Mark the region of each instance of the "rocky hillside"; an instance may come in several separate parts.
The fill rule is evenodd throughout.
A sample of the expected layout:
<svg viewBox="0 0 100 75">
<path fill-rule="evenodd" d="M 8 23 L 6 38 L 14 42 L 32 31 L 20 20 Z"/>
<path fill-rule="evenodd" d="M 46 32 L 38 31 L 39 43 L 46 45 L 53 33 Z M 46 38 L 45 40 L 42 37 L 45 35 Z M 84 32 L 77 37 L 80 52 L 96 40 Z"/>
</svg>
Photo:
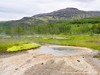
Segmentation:
<svg viewBox="0 0 100 75">
<path fill-rule="evenodd" d="M 80 10 L 76 8 L 65 8 L 67 9 L 63 9 L 49 13 L 39 14 L 35 15 L 31 17 L 25 17 L 20 20 L 15 21 L 11 21 L 4 23 L 6 22 L 0 23 L 1 26 L 1 24 L 4 25 L 23 25 L 21 26 L 25 25 L 23 26 L 30 25 L 35 25 L 43 23 L 42 24 L 44 23 L 53 22 L 65 20 L 76 19 L 85 18 L 89 17 L 100 16 L 100 11 L 86 11 Z"/>
</svg>

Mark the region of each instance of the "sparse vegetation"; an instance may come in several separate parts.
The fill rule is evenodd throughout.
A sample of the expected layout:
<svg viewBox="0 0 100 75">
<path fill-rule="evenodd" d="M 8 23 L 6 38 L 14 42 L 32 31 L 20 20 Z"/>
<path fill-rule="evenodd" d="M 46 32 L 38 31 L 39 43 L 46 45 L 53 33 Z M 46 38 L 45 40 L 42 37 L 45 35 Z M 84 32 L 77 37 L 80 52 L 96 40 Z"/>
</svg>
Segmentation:
<svg viewBox="0 0 100 75">
<path fill-rule="evenodd" d="M 93 56 L 95 58 L 99 58 L 100 60 L 100 51 L 97 55 Z"/>
</svg>

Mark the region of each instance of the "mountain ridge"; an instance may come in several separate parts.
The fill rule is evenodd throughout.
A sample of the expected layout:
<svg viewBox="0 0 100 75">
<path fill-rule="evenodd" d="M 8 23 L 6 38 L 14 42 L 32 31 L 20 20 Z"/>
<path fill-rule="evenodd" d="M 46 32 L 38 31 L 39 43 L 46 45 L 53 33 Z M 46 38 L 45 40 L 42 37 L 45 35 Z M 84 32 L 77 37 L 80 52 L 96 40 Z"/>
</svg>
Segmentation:
<svg viewBox="0 0 100 75">
<path fill-rule="evenodd" d="M 27 26 L 33 25 L 44 24 L 45 23 L 54 22 L 66 20 L 74 19 L 78 19 L 91 17 L 100 16 L 100 11 L 88 11 L 80 10 L 76 8 L 64 8 L 66 9 L 62 9 L 48 13 L 38 14 L 31 17 L 23 17 L 22 19 L 13 21 L 9 21 L 8 24 L 9 25 L 23 25 L 21 26 L 26 25 L 24 26 L 29 25 Z"/>
<path fill-rule="evenodd" d="M 90 14 L 94 14 L 94 12 L 97 17 L 99 15 L 100 17 L 100 11 L 88 11 L 80 10 L 77 8 L 64 8 L 66 9 L 62 9 L 58 10 L 48 13 L 37 14 L 31 17 L 29 17 L 30 18 L 39 17 L 48 15 L 49 16 L 58 16 L 60 15 L 57 13 L 65 14 L 69 14 L 68 15 L 72 13 L 74 14 L 81 13 Z M 63 16 L 66 17 L 65 15 Z M 27 17 L 25 17 L 27 18 L 29 18 Z M 23 19 L 23 18 L 22 17 L 22 19 Z M 58 15 L 57 15 L 57 14 L 58 14 Z"/>
</svg>

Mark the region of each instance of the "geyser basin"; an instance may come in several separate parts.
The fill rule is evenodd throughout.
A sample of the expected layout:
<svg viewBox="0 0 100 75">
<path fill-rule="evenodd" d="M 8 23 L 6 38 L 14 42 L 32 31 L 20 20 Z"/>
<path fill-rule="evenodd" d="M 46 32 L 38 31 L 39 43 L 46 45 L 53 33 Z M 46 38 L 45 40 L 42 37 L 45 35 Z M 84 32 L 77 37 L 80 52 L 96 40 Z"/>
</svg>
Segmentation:
<svg viewBox="0 0 100 75">
<path fill-rule="evenodd" d="M 40 53 L 44 54 L 48 54 L 56 56 L 65 56 L 74 54 L 81 53 L 83 51 L 81 50 L 76 49 L 78 48 L 74 48 L 62 46 L 44 46 L 40 48 L 39 51 Z"/>
</svg>

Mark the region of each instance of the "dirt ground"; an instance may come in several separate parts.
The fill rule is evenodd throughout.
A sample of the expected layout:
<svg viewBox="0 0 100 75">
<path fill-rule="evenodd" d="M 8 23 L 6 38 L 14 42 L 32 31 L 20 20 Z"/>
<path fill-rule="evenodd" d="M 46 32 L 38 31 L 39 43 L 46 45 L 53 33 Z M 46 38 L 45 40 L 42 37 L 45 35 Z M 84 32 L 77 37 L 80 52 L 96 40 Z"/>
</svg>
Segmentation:
<svg viewBox="0 0 100 75">
<path fill-rule="evenodd" d="M 96 51 L 91 51 L 93 50 L 86 48 L 82 48 L 78 47 L 76 48 L 82 50 L 82 53 L 78 54 L 76 54 L 65 56 L 56 56 L 49 54 L 43 54 L 39 52 L 39 49 L 42 49 L 40 48 L 36 50 L 30 50 L 25 52 L 13 54 L 11 55 L 4 55 L 0 56 L 0 75 L 100 75 L 100 60 L 95 58 L 93 58 L 93 54 L 94 55 L 98 52 Z M 44 46 L 43 46 L 44 48 L 46 47 Z"/>
</svg>

